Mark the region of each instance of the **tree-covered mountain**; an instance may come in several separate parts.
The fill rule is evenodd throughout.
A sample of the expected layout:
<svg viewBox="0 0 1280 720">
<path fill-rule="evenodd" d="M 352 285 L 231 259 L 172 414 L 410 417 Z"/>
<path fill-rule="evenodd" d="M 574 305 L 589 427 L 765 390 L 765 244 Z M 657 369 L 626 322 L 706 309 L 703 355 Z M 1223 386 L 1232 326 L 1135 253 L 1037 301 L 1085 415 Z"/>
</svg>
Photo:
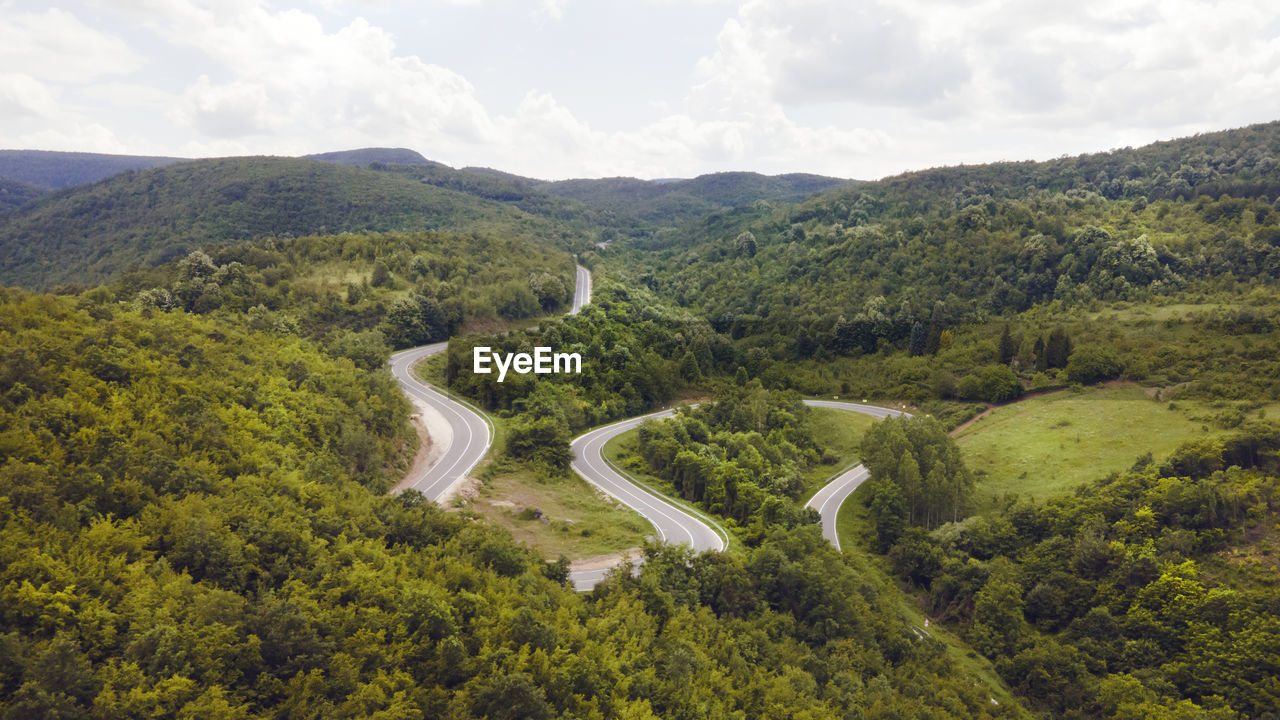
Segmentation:
<svg viewBox="0 0 1280 720">
<path fill-rule="evenodd" d="M 86 284 L 102 281 L 128 269 L 159 264 L 206 246 L 256 238 L 389 230 L 418 231 L 444 229 L 505 233 L 565 246 L 575 240 L 572 231 L 506 204 L 430 185 L 401 175 L 300 159 L 259 157 L 193 161 L 113 177 L 99 183 L 61 190 L 0 218 L 0 283 L 41 288 L 72 282 Z"/>
<path fill-rule="evenodd" d="M 370 370 L 385 363 L 389 350 L 442 341 L 464 330 L 493 327 L 549 313 L 559 314 L 571 303 L 575 274 L 572 256 L 561 248 L 512 236 L 432 231 L 328 235 L 248 241 L 198 251 L 151 270 L 128 273 L 86 295 L 101 299 L 110 298 L 163 312 L 179 311 L 227 319 L 252 328 L 320 340 Z"/>
<path fill-rule="evenodd" d="M 0 713 L 7 717 L 809 717 L 1025 717 L 1024 701 L 1044 717 L 1269 719 L 1280 697 L 1276 518 L 1280 437 L 1272 420 L 1280 395 L 1279 123 L 1076 158 L 940 169 L 836 187 L 827 178 L 722 174 L 685 181 L 537 181 L 496 171 L 452 168 L 379 149 L 336 154 L 337 164 L 275 157 L 202 161 L 131 173 L 32 200 L 0 216 L 0 262 L 10 277 L 113 282 L 66 297 L 0 289 Z M 437 369 L 453 389 L 495 413 L 500 459 L 551 483 L 565 473 L 574 432 L 689 397 L 701 408 L 638 431 L 626 467 L 652 472 L 671 491 L 726 517 L 732 551 L 699 555 L 660 546 L 586 596 L 565 589 L 565 564 L 542 561 L 477 516 L 379 492 L 401 474 L 413 444 L 405 405 L 384 368 L 388 350 L 473 329 L 487 333 L 455 340 Z M 993 496 L 944 430 L 988 404 L 1057 385 L 1092 399 L 1090 385 L 1111 379 L 1162 410 L 1194 403 L 1199 437 L 1163 458 L 1135 445 L 1133 467 L 1047 501 Z M 917 419 L 877 425 L 858 450 L 873 476 L 844 508 L 841 554 L 821 538 L 803 504 L 826 456 L 800 394 L 915 402 Z M 469 350 L 478 343 L 513 353 L 548 344 L 584 355 L 580 374 L 497 378 L 469 373 Z M 510 331 L 509 322 L 562 310 L 572 276 L 572 249 L 597 271 L 597 300 L 580 314 Z M 1080 443 L 1083 419 L 1062 417 L 1045 443 L 1061 455 Z M 1040 483 L 1046 470 L 1028 465 L 1018 482 Z M 589 241 L 632 236 L 599 252 Z"/>
<path fill-rule="evenodd" d="M 366 370 L 303 339 L 265 334 L 231 323 L 105 301 L 100 291 L 75 299 L 0 289 L 0 704 L 4 718 L 218 717 L 554 718 L 767 717 L 785 714 L 832 720 L 869 707 L 888 716 L 954 718 L 1023 717 L 1016 706 L 994 704 L 988 691 L 937 642 L 914 633 L 901 613 L 885 611 L 881 593 L 812 529 L 770 535 L 749 553 L 693 556 L 678 548 L 651 547 L 637 577 L 622 571 L 585 596 L 567 588 L 563 566 L 543 562 L 491 526 L 424 501 L 414 492 L 389 497 L 379 492 L 402 471 L 407 442 L 405 402 L 384 369 Z"/>
<path fill-rule="evenodd" d="M 578 201 L 647 224 L 671 225 L 722 209 L 747 205 L 760 201 L 777 202 L 791 202 L 821 191 L 848 184 L 853 181 L 808 174 L 793 174 L 767 176 L 751 172 L 723 172 L 699 176 L 689 180 L 648 181 L 631 178 L 576 179 L 545 183 L 537 186 L 549 193 Z"/>
<path fill-rule="evenodd" d="M 1280 189 L 1280 124 L 1271 124 L 1113 153 L 1039 163 L 987 165 L 930 171 L 835 190 L 797 204 L 778 208 L 742 208 L 715 214 L 688 229 L 682 243 L 658 253 L 633 252 L 629 257 L 638 279 L 684 306 L 697 308 L 721 331 L 770 347 L 781 341 L 791 357 L 872 352 L 881 347 L 907 348 L 915 324 L 974 322 L 1055 301 L 1066 306 L 1097 300 L 1138 300 L 1226 282 L 1280 278 L 1280 215 L 1273 204 Z M 1118 185 L 1106 169 L 1126 168 Z"/>
<path fill-rule="evenodd" d="M 6 212 L 42 196 L 49 191 L 44 188 L 30 184 L 8 179 L 0 178 L 0 213 Z"/>
<path fill-rule="evenodd" d="M 406 148 L 363 148 L 344 151 L 336 151 L 307 155 L 303 158 L 343 165 L 366 167 L 374 163 L 410 165 L 437 165 L 417 152 Z"/>
<path fill-rule="evenodd" d="M 28 150 L 0 150 L 0 178 L 13 180 L 48 189 L 55 189 L 95 182 L 128 170 L 139 170 L 171 164 L 183 160 L 175 157 L 120 155 L 92 153 Z"/>
</svg>

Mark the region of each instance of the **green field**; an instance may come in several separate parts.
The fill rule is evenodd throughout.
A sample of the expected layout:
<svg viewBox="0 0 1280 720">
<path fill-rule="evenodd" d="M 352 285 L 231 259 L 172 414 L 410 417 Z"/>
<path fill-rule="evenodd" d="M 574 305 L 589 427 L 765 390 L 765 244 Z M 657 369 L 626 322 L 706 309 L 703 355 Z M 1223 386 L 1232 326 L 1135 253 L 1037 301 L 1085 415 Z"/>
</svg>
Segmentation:
<svg viewBox="0 0 1280 720">
<path fill-rule="evenodd" d="M 1208 419 L 1222 411 L 1201 403 L 1156 401 L 1144 388 L 1129 386 L 1074 392 L 1065 391 L 1035 397 L 999 408 L 956 436 L 966 461 L 977 477 L 977 498 L 980 504 L 1007 493 L 1041 499 L 1066 492 L 1083 483 L 1132 466 L 1138 457 L 1150 452 L 1158 463 L 1185 441 L 1207 434 L 1221 434 L 1222 428 Z"/>
<path fill-rule="evenodd" d="M 493 463 L 490 470 L 482 474 L 483 485 L 470 507 L 491 522 L 507 529 L 515 539 L 531 547 L 545 558 L 552 560 L 562 555 L 574 560 L 623 551 L 640 546 L 653 532 L 652 526 L 635 512 L 601 493 L 577 476 L 544 478 L 515 463 L 500 460 Z"/>
</svg>

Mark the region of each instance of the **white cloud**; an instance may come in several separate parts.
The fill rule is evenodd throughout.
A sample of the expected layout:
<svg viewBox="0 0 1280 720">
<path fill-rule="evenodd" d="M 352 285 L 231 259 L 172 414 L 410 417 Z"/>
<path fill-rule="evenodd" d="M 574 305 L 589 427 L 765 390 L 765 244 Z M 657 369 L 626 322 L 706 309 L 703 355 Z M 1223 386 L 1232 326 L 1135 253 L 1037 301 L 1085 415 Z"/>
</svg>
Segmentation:
<svg viewBox="0 0 1280 720">
<path fill-rule="evenodd" d="M 884 134 L 859 129 L 808 128 L 788 119 L 774 102 L 735 109 L 728 114 L 677 111 L 660 120 L 635 128 L 594 129 L 547 92 L 529 91 L 511 115 L 493 115 L 481 104 L 472 85 L 458 73 L 399 52 L 391 34 L 358 18 L 336 31 L 326 32 L 315 17 L 295 10 L 274 11 L 246 2 L 211 10 L 180 0 L 152 0 L 145 8 L 145 21 L 167 37 L 181 39 L 216 61 L 231 77 L 215 82 L 209 72 L 190 85 L 172 119 L 199 134 L 184 152 L 301 152 L 362 145 L 402 145 L 416 148 L 430 157 L 457 164 L 484 164 L 546 177 L 618 174 L 658 176 L 747 167 L 790 169 L 799 161 L 827 170 L 835 158 L 850 172 L 848 158 L 883 145 Z"/>
<path fill-rule="evenodd" d="M 535 14 L 547 17 L 553 20 L 559 20 L 563 18 L 564 12 L 569 0 L 540 0 L 539 6 Z"/>
<path fill-rule="evenodd" d="M 20 136 L 19 146 L 27 148 L 55 148 L 76 151 L 123 154 L 137 151 L 137 149 L 122 143 L 113 130 L 99 123 L 92 122 L 70 121 L 61 124 L 57 127 L 46 127 Z"/>
<path fill-rule="evenodd" d="M 1211 128 L 1244 120 L 1228 117 L 1250 103 L 1252 91 L 1239 82 L 1246 77 L 1275 78 L 1280 66 L 1277 42 L 1259 31 L 1277 17 L 1273 3 L 1258 0 L 1224 3 L 1198 0 L 1079 0 L 1068 7 L 1050 7 L 999 1 L 981 2 L 938 13 L 937 4 L 916 0 L 905 7 L 931 41 L 962 44 L 973 78 L 947 107 L 951 114 L 993 122 L 1072 127 L 1090 126 L 1171 128 L 1206 122 Z M 1271 102 L 1280 100 L 1280 84 L 1263 92 Z"/>
<path fill-rule="evenodd" d="M 243 139 L 253 135 L 276 136 L 271 148 L 283 146 L 289 151 L 313 150 L 320 143 L 357 142 L 416 144 L 429 150 L 442 147 L 452 150 L 490 140 L 491 121 L 465 78 L 449 70 L 422 62 L 418 57 L 397 55 L 393 36 L 358 17 L 334 33 L 325 32 L 317 17 L 297 10 L 274 11 L 246 2 L 209 9 L 179 0 L 145 8 L 145 21 L 161 33 L 201 50 L 232 76 L 218 83 L 203 75 L 187 88 L 182 108 L 172 116 L 211 141 Z"/>
<path fill-rule="evenodd" d="M 839 102 L 897 106 L 917 106 L 935 102 L 965 82 L 970 72 L 956 42 L 927 43 L 910 17 L 892 7 L 876 2 L 861 2 L 754 0 L 741 7 L 737 18 L 727 21 L 717 40 L 717 52 L 699 62 L 699 71 L 706 79 L 696 92 L 703 103 L 719 100 L 731 106 L 744 101 L 754 103 L 769 101 L 790 105 Z"/>
<path fill-rule="evenodd" d="M 175 119 L 196 129 L 205 135 L 215 138 L 237 138 L 249 135 L 269 133 L 286 125 L 289 119 L 273 110 L 273 101 L 264 84 L 239 80 L 217 85 L 212 84 L 206 76 L 202 76 L 187 90 L 184 105 L 173 114 Z"/>
<path fill-rule="evenodd" d="M 81 149 L 129 144 L 117 150 L 191 155 L 249 153 L 291 154 L 370 145 L 407 146 L 448 164 L 483 164 L 541 177 L 631 174 L 666 177 L 729 169 L 814 172 L 863 177 L 936 164 L 1036 157 L 1128 144 L 1275 118 L 1280 94 L 1280 22 L 1267 0 L 1080 0 L 1068 6 L 989 0 L 752 0 L 723 7 L 722 21 L 712 16 L 700 60 L 688 39 L 679 44 L 690 72 L 671 86 L 647 88 L 630 122 L 625 108 L 604 113 L 590 103 L 626 104 L 635 67 L 583 74 L 584 84 L 605 76 L 623 79 L 593 95 L 562 75 L 537 86 L 474 87 L 459 69 L 485 77 L 474 57 L 464 62 L 434 44 L 396 38 L 459 15 L 438 5 L 399 15 L 383 3 L 315 0 L 316 15 L 255 0 L 115 0 L 99 13 L 124 13 L 129 42 L 92 28 L 64 9 L 22 13 L 0 3 L 0 84 L 1 142 L 58 141 Z M 662 54 L 669 26 L 591 27 L 611 14 L 584 3 L 567 12 L 568 0 L 442 0 L 450 4 L 485 5 L 498 41 L 471 43 L 485 64 L 500 68 L 540 53 L 575 53 L 529 33 L 530 16 L 556 22 L 555 43 L 583 33 L 628 32 L 649 36 L 653 52 Z M 622 61 L 583 52 L 582 63 Z M 654 57 L 640 54 L 625 59 L 641 68 Z M 382 28 L 353 14 L 371 11 Z"/>
<path fill-rule="evenodd" d="M 42 13 L 14 13 L 11 8 L 0 5 L 0 68 L 21 68 L 23 72 L 42 80 L 61 83 L 88 83 L 104 76 L 128 73 L 140 67 L 143 61 L 123 40 L 90 28 L 70 13 L 56 8 L 51 8 Z"/>
<path fill-rule="evenodd" d="M 698 63 L 698 82 L 688 96 L 689 107 L 702 114 L 741 118 L 751 111 L 830 119 L 831 126 L 870 126 L 884 130 L 883 141 L 867 160 L 874 171 L 986 159 L 1054 156 L 1063 152 L 1112 147 L 1136 137 L 1149 140 L 1273 119 L 1280 104 L 1280 14 L 1265 0 L 1226 3 L 1203 0 L 1079 0 L 1069 6 L 1020 3 L 1012 0 L 938 1 L 749 0 L 721 27 L 714 50 Z M 800 134 L 793 134 L 799 157 L 808 156 Z"/>
<path fill-rule="evenodd" d="M 33 118 L 48 119 L 56 117 L 58 113 L 58 102 L 52 90 L 44 84 L 29 75 L 18 73 L 0 73 L 0 114 L 12 120 L 16 118 Z"/>
</svg>

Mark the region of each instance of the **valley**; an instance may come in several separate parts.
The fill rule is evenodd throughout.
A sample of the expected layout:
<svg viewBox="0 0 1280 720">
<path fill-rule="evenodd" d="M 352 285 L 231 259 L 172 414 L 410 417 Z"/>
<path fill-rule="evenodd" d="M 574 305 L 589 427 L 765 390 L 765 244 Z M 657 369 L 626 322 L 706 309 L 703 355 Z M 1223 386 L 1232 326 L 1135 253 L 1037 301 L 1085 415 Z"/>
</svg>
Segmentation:
<svg viewBox="0 0 1280 720">
<path fill-rule="evenodd" d="M 8 716 L 132 716 L 166 706 L 196 717 L 738 717 L 792 716 L 1266 718 L 1280 697 L 1275 522 L 1280 506 L 1280 220 L 1275 173 L 1280 124 L 1272 123 L 1142 147 L 1048 161 L 949 167 L 856 183 L 816 175 L 724 173 L 662 183 L 633 179 L 543 181 L 481 168 L 453 168 L 404 149 L 378 148 L 289 159 L 0 155 L 0 357 L 0 597 L 0 701 Z M 540 351 L 579 359 L 572 372 L 533 373 Z M 477 350 L 498 363 L 477 373 Z"/>
</svg>

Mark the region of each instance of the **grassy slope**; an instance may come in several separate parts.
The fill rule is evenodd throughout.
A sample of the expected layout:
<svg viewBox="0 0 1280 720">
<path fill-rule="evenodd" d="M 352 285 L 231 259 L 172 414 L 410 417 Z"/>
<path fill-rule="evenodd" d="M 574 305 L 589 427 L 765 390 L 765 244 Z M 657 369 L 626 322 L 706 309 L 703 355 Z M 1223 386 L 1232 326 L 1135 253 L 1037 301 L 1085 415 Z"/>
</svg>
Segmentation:
<svg viewBox="0 0 1280 720">
<path fill-rule="evenodd" d="M 810 408 L 809 421 L 811 432 L 820 447 L 836 453 L 839 458 L 833 465 L 820 465 L 810 469 L 805 478 L 805 488 L 800 496 L 806 500 L 835 475 L 859 460 L 858 448 L 863 434 L 877 420 L 870 416 L 828 408 Z"/>
<path fill-rule="evenodd" d="M 884 565 L 884 558 L 875 556 L 864 550 L 870 531 L 864 499 L 869 486 L 864 483 L 842 506 L 838 514 L 837 527 L 844 554 L 858 564 L 869 581 L 881 589 L 881 598 L 892 599 L 892 607 L 900 617 L 905 618 L 912 626 L 924 631 L 925 617 L 917 603 L 892 580 L 890 572 Z M 1017 707 L 1017 702 L 988 660 L 975 652 L 963 640 L 940 625 L 931 622 L 927 629 L 930 635 L 944 644 L 950 657 L 968 674 L 982 680 L 995 700 L 1003 705 Z"/>
<path fill-rule="evenodd" d="M 1206 421 L 1218 410 L 1194 401 L 1165 402 L 1157 400 L 1144 388 L 1130 386 L 1043 395 L 999 408 L 960 433 L 957 440 L 969 465 L 978 476 L 977 495 L 980 503 L 1010 492 L 1039 499 L 1070 491 L 1078 485 L 1111 472 L 1128 469 L 1143 453 L 1150 452 L 1158 463 L 1181 443 L 1207 433 L 1216 434 L 1221 430 Z"/>
</svg>

